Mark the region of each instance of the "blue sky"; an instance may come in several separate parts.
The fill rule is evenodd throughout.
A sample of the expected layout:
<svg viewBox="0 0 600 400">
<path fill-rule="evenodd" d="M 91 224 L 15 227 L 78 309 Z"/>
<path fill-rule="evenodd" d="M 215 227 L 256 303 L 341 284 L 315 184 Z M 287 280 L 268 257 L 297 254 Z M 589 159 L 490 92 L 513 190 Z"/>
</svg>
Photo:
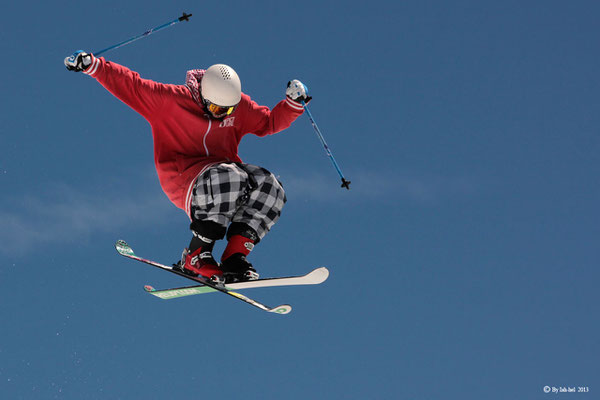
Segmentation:
<svg viewBox="0 0 600 400">
<path fill-rule="evenodd" d="M 0 144 L 0 394 L 6 399 L 231 398 L 339 399 L 396 398 L 425 399 L 548 399 L 543 386 L 590 387 L 589 399 L 600 389 L 597 367 L 600 335 L 598 282 L 600 113 L 597 2 L 380 2 L 160 2 L 159 1 L 16 3 L 4 6 L 1 19 L 2 82 Z M 168 263 L 176 260 L 189 239 L 188 218 L 164 197 L 154 171 L 149 124 L 87 76 L 66 71 L 61 61 L 74 50 L 98 50 L 179 16 L 185 10 L 193 19 L 106 55 L 108 59 L 131 67 L 147 79 L 183 84 L 186 70 L 222 62 L 234 67 L 242 79 L 243 90 L 259 103 L 272 106 L 283 98 L 286 81 L 297 78 L 307 84 L 314 98 L 310 108 L 346 176 L 353 182 L 351 192 L 344 191 L 305 115 L 286 131 L 268 138 L 245 137 L 239 150 L 244 161 L 265 166 L 283 180 L 289 198 L 281 219 L 250 257 L 262 276 L 300 274 L 320 265 L 330 268 L 331 278 L 320 286 L 258 289 L 245 293 L 270 305 L 289 303 L 295 308 L 288 316 L 269 315 L 218 293 L 166 301 L 144 294 L 143 284 L 164 288 L 188 284 L 180 278 L 119 257 L 112 246 L 117 239 L 126 239 L 139 255 Z"/>
</svg>

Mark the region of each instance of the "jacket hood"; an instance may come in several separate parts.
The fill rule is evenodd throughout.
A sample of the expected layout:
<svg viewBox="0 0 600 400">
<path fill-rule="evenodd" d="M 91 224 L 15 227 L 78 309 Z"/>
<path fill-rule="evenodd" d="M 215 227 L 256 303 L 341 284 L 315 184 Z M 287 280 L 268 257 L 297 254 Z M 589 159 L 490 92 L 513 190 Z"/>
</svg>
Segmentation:
<svg viewBox="0 0 600 400">
<path fill-rule="evenodd" d="M 201 69 L 195 69 L 187 71 L 186 76 L 186 80 L 185 85 L 190 91 L 194 99 L 199 106 L 204 107 L 201 96 L 200 92 L 201 84 L 202 77 L 204 76 L 205 70 Z"/>
</svg>

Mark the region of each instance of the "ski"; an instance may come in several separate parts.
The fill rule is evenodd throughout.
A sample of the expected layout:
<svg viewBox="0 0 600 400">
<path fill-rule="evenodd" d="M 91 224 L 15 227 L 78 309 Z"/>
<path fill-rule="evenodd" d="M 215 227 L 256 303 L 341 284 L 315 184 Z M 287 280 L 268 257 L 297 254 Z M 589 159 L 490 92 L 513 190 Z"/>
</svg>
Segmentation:
<svg viewBox="0 0 600 400">
<path fill-rule="evenodd" d="M 224 285 L 228 290 L 237 290 L 264 287 L 288 286 L 297 285 L 313 285 L 322 283 L 329 277 L 329 271 L 324 267 L 316 269 L 305 275 L 299 276 L 272 278 L 268 278 L 251 281 L 231 283 Z M 190 286 L 158 290 L 149 285 L 145 285 L 144 290 L 149 293 L 162 299 L 170 299 L 199 294 L 215 292 L 212 288 L 203 285 L 195 286 Z"/>
<path fill-rule="evenodd" d="M 177 270 L 171 266 L 169 266 L 153 261 L 141 258 L 136 255 L 131 247 L 124 240 L 118 240 L 115 245 L 117 252 L 123 256 L 168 271 L 191 280 L 238 299 L 265 311 L 280 314 L 287 314 L 291 311 L 292 307 L 286 304 L 271 308 L 261 303 L 229 289 L 223 285 L 219 285 L 201 277 L 193 277 Z"/>
</svg>

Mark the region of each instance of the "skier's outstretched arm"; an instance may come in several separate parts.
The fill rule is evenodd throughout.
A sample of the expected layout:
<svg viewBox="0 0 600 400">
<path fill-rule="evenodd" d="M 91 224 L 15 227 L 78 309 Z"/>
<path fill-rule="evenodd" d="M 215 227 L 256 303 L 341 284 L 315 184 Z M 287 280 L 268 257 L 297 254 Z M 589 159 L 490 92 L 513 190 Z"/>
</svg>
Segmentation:
<svg viewBox="0 0 600 400">
<path fill-rule="evenodd" d="M 307 95 L 308 90 L 304 84 L 297 80 L 288 82 L 286 93 L 286 98 L 278 103 L 272 110 L 265 106 L 261 106 L 246 96 L 248 112 L 245 121 L 243 129 L 243 133 L 252 133 L 260 137 L 279 132 L 289 127 L 294 120 L 303 113 L 303 108 L 301 101 L 309 102 L 312 98 Z"/>
<path fill-rule="evenodd" d="M 150 120 L 152 116 L 161 106 L 164 100 L 165 85 L 154 81 L 141 78 L 138 73 L 116 63 L 107 61 L 103 57 L 97 58 L 90 54 L 80 51 L 78 51 L 65 59 L 65 65 L 70 71 L 82 72 L 98 80 L 98 82 L 115 96 L 128 105 L 147 119 Z"/>
</svg>

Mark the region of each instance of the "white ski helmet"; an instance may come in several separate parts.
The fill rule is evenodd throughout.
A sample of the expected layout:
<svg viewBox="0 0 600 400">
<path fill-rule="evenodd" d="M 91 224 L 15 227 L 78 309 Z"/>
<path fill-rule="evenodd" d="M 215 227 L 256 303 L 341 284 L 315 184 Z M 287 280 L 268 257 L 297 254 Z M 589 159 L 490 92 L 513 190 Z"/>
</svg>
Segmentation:
<svg viewBox="0 0 600 400">
<path fill-rule="evenodd" d="M 209 67 L 205 72 L 201 82 L 201 94 L 204 100 L 216 105 L 226 107 L 232 107 L 238 104 L 241 99 L 241 82 L 237 74 L 233 68 L 223 64 L 216 64 Z"/>
</svg>

